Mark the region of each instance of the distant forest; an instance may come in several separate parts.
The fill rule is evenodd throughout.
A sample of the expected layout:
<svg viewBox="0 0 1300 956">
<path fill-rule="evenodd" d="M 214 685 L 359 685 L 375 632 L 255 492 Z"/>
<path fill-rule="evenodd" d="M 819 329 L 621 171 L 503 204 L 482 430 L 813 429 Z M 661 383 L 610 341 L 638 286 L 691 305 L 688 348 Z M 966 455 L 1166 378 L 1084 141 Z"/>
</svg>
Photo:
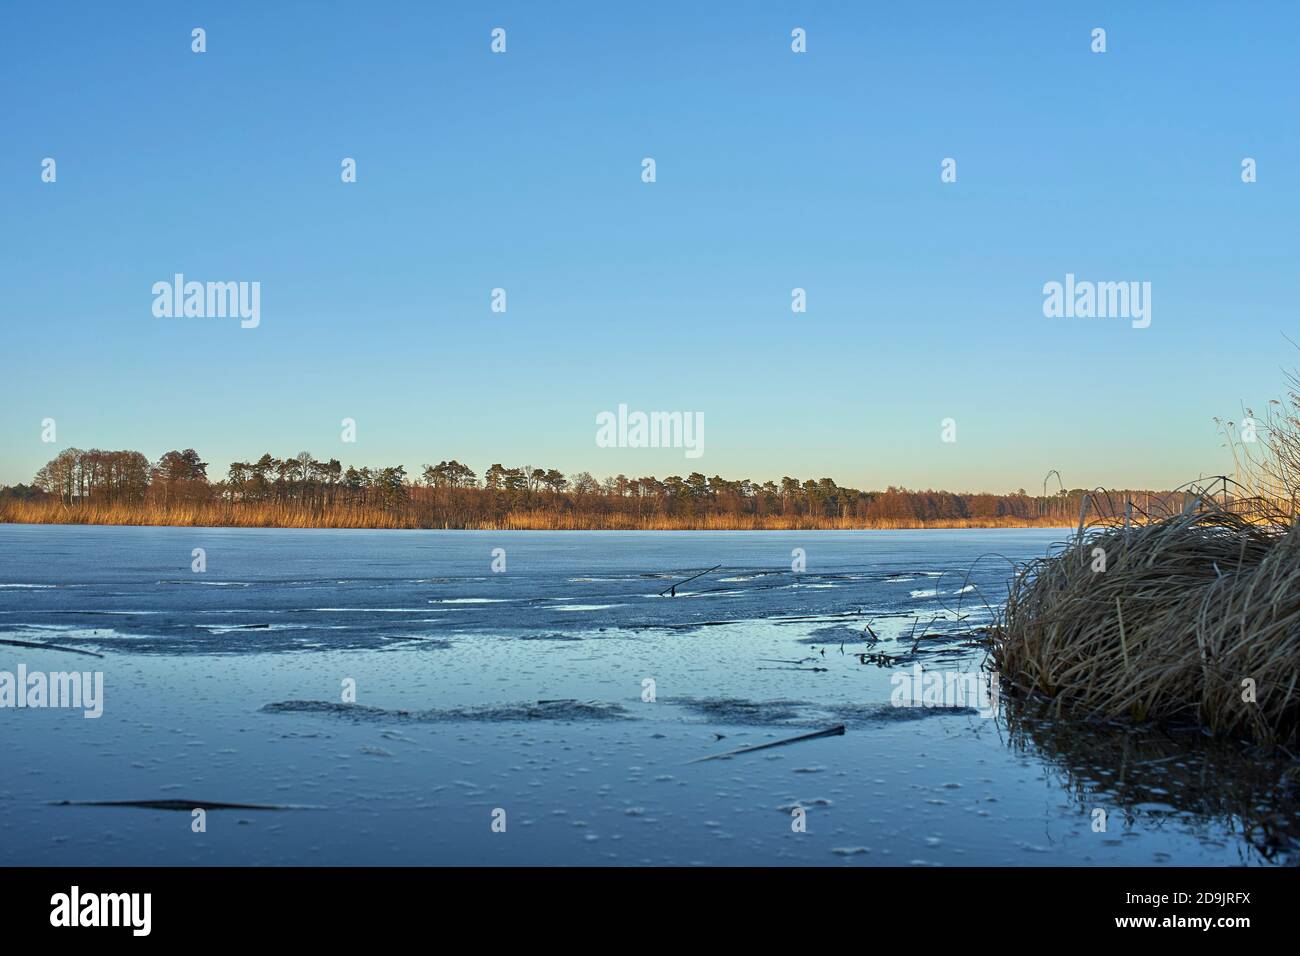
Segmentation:
<svg viewBox="0 0 1300 956">
<path fill-rule="evenodd" d="M 1010 494 L 972 493 L 896 488 L 872 492 L 841 486 L 831 479 L 731 480 L 699 473 L 661 478 L 618 475 L 599 480 L 586 472 L 566 475 L 554 468 L 490 466 L 481 477 L 457 460 L 444 460 L 410 476 L 403 466 L 346 468 L 336 459 L 321 462 L 306 452 L 281 459 L 266 453 L 255 461 L 231 462 L 224 477 L 214 481 L 194 449 L 169 451 L 153 463 L 139 451 L 64 450 L 38 471 L 31 484 L 0 488 L 0 521 L 17 522 L 303 527 L 645 529 L 666 528 L 865 528 L 1024 526 L 1062 526 L 1077 523 L 1087 490 L 1058 488 L 1034 496 L 1022 489 Z M 1182 508 L 1184 493 L 1122 490 L 1109 492 L 1109 501 L 1131 502 L 1136 514 Z"/>
</svg>

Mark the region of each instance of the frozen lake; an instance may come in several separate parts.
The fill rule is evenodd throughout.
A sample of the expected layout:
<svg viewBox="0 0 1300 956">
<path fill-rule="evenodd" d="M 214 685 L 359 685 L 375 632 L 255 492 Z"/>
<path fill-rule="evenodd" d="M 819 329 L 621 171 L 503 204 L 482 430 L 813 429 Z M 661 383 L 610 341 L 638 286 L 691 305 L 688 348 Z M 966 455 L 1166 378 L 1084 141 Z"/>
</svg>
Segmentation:
<svg viewBox="0 0 1300 956">
<path fill-rule="evenodd" d="M 947 694 L 925 706 L 898 706 L 898 675 L 961 672 L 977 680 L 985 653 L 970 633 L 1004 597 L 1010 563 L 1041 555 L 1068 532 L 1042 529 L 868 532 L 476 532 L 72 527 L 0 525 L 0 639 L 101 653 L 102 658 L 0 642 L 0 672 L 103 672 L 102 717 L 69 708 L 0 708 L 5 771 L 0 780 L 0 864 L 674 864 L 772 865 L 1263 864 L 1290 862 L 1284 834 L 1300 817 L 1271 763 L 1243 759 L 1236 748 L 1149 731 L 1081 727 L 1005 707 L 995 713 Z M 692 760 L 841 725 L 845 733 L 697 763 Z M 175 801 L 178 808 L 82 806 L 79 801 Z M 714 565 L 719 568 L 661 597 L 667 586 Z M 206 808 L 206 832 L 193 832 L 191 808 Z M 214 803 L 256 804 L 287 809 L 218 809 Z"/>
</svg>

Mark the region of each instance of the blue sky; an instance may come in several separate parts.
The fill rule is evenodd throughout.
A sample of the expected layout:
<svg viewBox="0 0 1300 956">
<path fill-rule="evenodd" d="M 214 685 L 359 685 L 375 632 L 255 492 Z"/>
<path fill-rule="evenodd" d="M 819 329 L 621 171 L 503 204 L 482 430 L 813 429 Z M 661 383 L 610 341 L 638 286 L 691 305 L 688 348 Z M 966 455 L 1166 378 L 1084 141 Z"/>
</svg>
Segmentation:
<svg viewBox="0 0 1300 956">
<path fill-rule="evenodd" d="M 301 451 L 358 464 L 421 464 L 455 456 L 481 473 L 492 461 L 626 475 L 827 476 L 856 487 L 1038 488 L 1051 468 L 1071 486 L 1167 487 L 1226 466 L 1212 420 L 1277 395 L 1294 351 L 1300 160 L 1293 4 L 1078 3 L 372 4 L 227 3 L 6 4 L 0 38 L 4 127 L 0 159 L 0 270 L 5 347 L 0 367 L 0 482 L 24 481 L 62 446 L 199 451 L 219 478 L 231 460 Z M 150 287 L 179 271 L 191 279 L 260 281 L 262 323 L 154 317 Z M 1089 280 L 1152 282 L 1152 322 L 1044 318 L 1042 286 L 1070 272 Z M 596 448 L 595 415 L 618 407 L 703 413 L 706 451 Z M 357 159 L 358 183 L 340 183 L 341 158 Z M 507 30 L 508 53 L 490 53 L 491 28 Z M 791 288 L 807 289 L 808 312 L 790 312 Z M 807 29 L 808 53 L 790 52 L 792 28 Z M 489 311 L 492 288 L 507 289 L 508 312 Z M 958 160 L 958 182 L 939 182 L 944 157 Z M 1259 182 L 1241 183 L 1240 162 L 1255 157 Z M 1107 53 L 1090 52 L 1092 28 L 1107 29 Z M 207 53 L 190 52 L 193 27 L 207 29 Z M 357 443 L 340 442 L 342 418 L 357 420 Z M 957 442 L 940 442 L 940 420 L 957 420 Z M 57 183 L 40 182 L 45 156 L 57 159 Z M 45 417 L 57 420 L 57 444 L 40 442 Z M 657 183 L 640 181 L 645 156 L 657 160 Z"/>
</svg>

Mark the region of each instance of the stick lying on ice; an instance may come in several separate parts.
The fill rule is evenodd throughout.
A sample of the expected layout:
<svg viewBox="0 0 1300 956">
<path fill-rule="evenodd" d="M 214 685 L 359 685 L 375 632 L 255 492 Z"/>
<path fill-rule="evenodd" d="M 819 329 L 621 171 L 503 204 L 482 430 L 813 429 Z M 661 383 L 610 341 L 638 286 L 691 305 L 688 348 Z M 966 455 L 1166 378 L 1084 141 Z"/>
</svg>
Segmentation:
<svg viewBox="0 0 1300 956">
<path fill-rule="evenodd" d="M 102 658 L 105 656 L 99 653 L 50 643 L 28 641 L 13 639 L 0 639 L 0 645 L 37 648 L 53 650 Z"/>
<path fill-rule="evenodd" d="M 702 571 L 687 578 L 671 585 L 659 593 L 659 597 L 671 591 L 672 596 L 676 597 L 676 587 L 694 580 L 702 576 L 718 569 L 722 565 L 717 565 L 712 568 Z"/>
<path fill-rule="evenodd" d="M 92 801 L 55 801 L 50 805 L 59 806 L 130 807 L 147 809 L 189 811 L 196 808 L 208 810 L 249 810 L 280 811 L 298 809 L 323 809 L 322 807 L 306 806 L 233 803 L 210 801 L 197 801 L 170 799 L 156 800 Z"/>
<path fill-rule="evenodd" d="M 742 754 L 808 740 L 826 737 L 843 735 L 846 727 L 842 724 L 822 730 L 778 741 L 748 746 L 723 753 L 699 757 L 689 763 L 699 762 Z"/>
</svg>

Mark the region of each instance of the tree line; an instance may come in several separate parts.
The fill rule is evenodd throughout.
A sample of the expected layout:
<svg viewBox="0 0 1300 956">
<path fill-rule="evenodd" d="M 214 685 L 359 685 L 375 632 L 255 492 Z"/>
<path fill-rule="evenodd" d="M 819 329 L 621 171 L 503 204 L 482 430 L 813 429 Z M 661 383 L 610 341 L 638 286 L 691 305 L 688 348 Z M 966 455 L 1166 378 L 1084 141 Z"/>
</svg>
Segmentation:
<svg viewBox="0 0 1300 956">
<path fill-rule="evenodd" d="M 338 459 L 319 460 L 306 451 L 279 459 L 268 452 L 255 460 L 231 462 L 224 476 L 213 481 L 208 466 L 193 449 L 171 450 L 152 463 L 139 451 L 63 450 L 38 471 L 31 484 L 1 489 L 0 497 L 61 503 L 64 507 L 155 508 L 195 507 L 292 512 L 301 518 L 343 512 L 374 513 L 385 524 L 420 527 L 499 526 L 512 515 L 527 514 L 543 525 L 637 526 L 666 521 L 691 522 L 714 518 L 743 520 L 753 524 L 779 518 L 784 524 L 833 522 L 896 526 L 954 523 L 1073 523 L 1087 493 L 1082 489 L 1032 496 L 1022 489 L 1006 494 L 913 490 L 892 486 L 878 492 L 842 486 L 831 479 L 730 480 L 697 472 L 663 477 L 618 475 L 599 480 L 586 471 L 566 475 L 555 468 L 493 464 L 481 475 L 455 459 L 425 465 L 418 475 L 408 475 L 404 466 L 345 468 Z M 1146 491 L 1111 492 L 1145 510 L 1181 506 L 1181 495 Z"/>
</svg>

